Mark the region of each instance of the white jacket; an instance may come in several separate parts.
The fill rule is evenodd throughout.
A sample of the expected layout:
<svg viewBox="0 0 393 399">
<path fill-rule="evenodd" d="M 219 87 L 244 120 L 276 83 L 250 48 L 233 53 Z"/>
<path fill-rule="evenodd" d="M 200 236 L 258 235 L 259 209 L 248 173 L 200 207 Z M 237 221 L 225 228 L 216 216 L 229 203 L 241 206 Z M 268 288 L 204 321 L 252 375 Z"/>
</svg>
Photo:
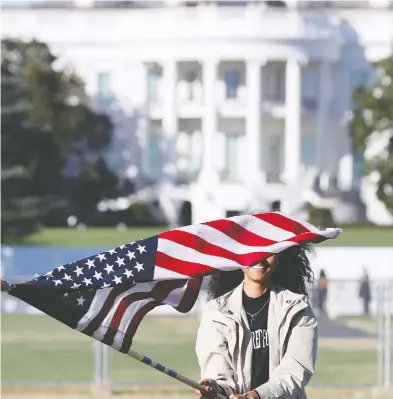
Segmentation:
<svg viewBox="0 0 393 399">
<path fill-rule="evenodd" d="M 268 324 L 269 346 L 269 381 L 255 389 L 262 399 L 285 399 L 306 398 L 305 389 L 314 372 L 317 349 L 317 322 L 306 297 L 284 289 L 272 288 L 270 296 Z M 245 393 L 251 390 L 252 360 L 252 338 L 245 311 L 242 305 L 243 283 L 232 291 L 210 302 L 208 308 L 203 314 L 197 337 L 196 352 L 201 370 L 201 378 L 214 378 L 227 395 Z"/>
</svg>

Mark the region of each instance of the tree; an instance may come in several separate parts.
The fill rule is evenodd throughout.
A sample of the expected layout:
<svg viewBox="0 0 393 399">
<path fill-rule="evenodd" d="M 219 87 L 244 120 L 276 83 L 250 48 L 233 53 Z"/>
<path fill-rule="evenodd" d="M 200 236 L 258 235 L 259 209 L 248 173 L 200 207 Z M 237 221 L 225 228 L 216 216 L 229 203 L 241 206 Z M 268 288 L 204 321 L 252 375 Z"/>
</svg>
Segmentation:
<svg viewBox="0 0 393 399">
<path fill-rule="evenodd" d="M 2 229 L 1 234 L 2 242 L 8 242 L 17 241 L 18 239 L 35 231 L 39 225 L 40 221 L 44 219 L 48 213 L 56 210 L 62 205 L 62 201 L 58 198 L 49 195 L 45 196 L 40 196 L 32 195 L 29 191 L 29 187 L 30 179 L 25 168 L 19 167 L 14 167 L 16 168 L 3 170 L 1 178 L 2 188 L 2 202 L 1 206 L 2 212 Z"/>
<path fill-rule="evenodd" d="M 365 151 L 366 155 L 370 146 L 378 140 L 380 149 L 372 151 L 368 151 L 369 154 L 366 158 L 365 175 L 369 175 L 373 174 L 377 180 L 377 196 L 385 205 L 389 212 L 393 214 L 393 55 L 388 58 L 375 63 L 376 72 L 376 78 L 374 83 L 370 88 L 362 87 L 355 90 L 354 95 L 354 106 L 352 112 L 350 124 L 350 131 L 355 150 Z"/>
<path fill-rule="evenodd" d="M 113 185 L 113 175 L 106 166 L 102 153 L 111 141 L 112 124 L 108 116 L 95 113 L 91 108 L 82 82 L 71 70 L 57 68 L 58 60 L 50 51 L 46 44 L 36 41 L 24 42 L 17 40 L 7 39 L 2 41 L 1 75 L 2 105 L 1 113 L 2 143 L 2 170 L 12 171 L 16 168 L 22 172 L 6 179 L 2 179 L 3 187 L 2 219 L 3 231 L 2 238 L 7 239 L 10 223 L 6 223 L 7 217 L 13 214 L 12 220 L 15 224 L 18 212 L 12 209 L 12 205 L 25 203 L 26 207 L 32 208 L 28 215 L 35 215 L 36 223 L 44 219 L 43 211 L 38 211 L 37 204 L 47 202 L 50 198 L 54 203 L 64 195 L 64 188 L 69 178 L 65 168 L 71 157 L 84 159 L 75 176 L 82 185 L 86 175 L 94 175 L 97 182 L 102 178 L 107 183 L 109 174 Z M 93 207 L 106 194 L 101 190 L 86 190 L 84 196 Z M 79 198 L 74 198 L 77 207 Z"/>
</svg>

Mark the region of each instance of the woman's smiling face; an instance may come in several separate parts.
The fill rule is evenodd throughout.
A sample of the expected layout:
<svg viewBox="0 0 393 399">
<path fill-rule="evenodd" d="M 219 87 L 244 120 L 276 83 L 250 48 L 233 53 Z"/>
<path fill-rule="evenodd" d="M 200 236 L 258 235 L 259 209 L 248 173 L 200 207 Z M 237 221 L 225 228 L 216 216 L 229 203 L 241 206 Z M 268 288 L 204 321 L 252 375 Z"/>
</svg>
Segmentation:
<svg viewBox="0 0 393 399">
<path fill-rule="evenodd" d="M 245 275 L 245 278 L 257 283 L 266 283 L 270 278 L 274 272 L 277 266 L 277 255 L 273 255 L 268 258 L 253 266 L 242 269 Z"/>
</svg>

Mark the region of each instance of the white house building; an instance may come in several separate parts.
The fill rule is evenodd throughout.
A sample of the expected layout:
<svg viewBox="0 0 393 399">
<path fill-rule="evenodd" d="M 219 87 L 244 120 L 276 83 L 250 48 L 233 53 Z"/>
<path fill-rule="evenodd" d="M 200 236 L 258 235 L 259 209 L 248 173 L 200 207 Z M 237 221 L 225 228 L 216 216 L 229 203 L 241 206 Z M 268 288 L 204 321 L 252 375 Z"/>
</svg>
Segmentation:
<svg viewBox="0 0 393 399">
<path fill-rule="evenodd" d="M 303 214 L 305 204 L 332 208 L 334 216 L 341 222 L 362 218 L 361 198 L 365 201 L 367 217 L 378 224 L 393 223 L 393 219 L 376 199 L 374 184 L 361 178 L 361 158 L 353 153 L 347 127 L 352 91 L 356 86 L 370 83 L 373 77 L 370 62 L 386 57 L 391 53 L 393 40 L 393 1 L 387 1 L 247 1 L 110 1 L 78 0 L 80 1 L 44 2 L 32 6 L 6 7 L 2 13 L 2 37 L 35 38 L 48 43 L 63 65 L 71 65 L 84 81 L 96 107 L 109 112 L 115 124 L 115 139 L 109 158 L 111 166 L 124 176 L 149 176 L 160 182 L 159 197 L 171 219 L 175 222 L 183 205 L 188 203 L 194 223 L 258 209 L 269 209 L 272 203 L 280 200 L 282 212 Z"/>
</svg>

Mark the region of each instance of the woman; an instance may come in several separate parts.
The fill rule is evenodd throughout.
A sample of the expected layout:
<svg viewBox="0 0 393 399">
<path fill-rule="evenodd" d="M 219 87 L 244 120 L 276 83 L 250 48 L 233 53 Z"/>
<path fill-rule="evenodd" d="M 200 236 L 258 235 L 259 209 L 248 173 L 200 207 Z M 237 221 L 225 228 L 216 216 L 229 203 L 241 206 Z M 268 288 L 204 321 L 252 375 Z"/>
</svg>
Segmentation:
<svg viewBox="0 0 393 399">
<path fill-rule="evenodd" d="M 273 399 L 306 398 L 305 389 L 314 372 L 317 349 L 317 322 L 308 301 L 306 283 L 312 283 L 313 275 L 307 255 L 313 249 L 310 245 L 292 247 L 265 260 L 253 267 L 212 276 L 209 285 L 209 296 L 212 300 L 202 318 L 197 337 L 196 350 L 203 380 L 199 383 L 205 387 L 205 392 L 196 391 L 198 396 L 209 399 L 215 398 L 218 393 L 234 398 Z"/>
</svg>

